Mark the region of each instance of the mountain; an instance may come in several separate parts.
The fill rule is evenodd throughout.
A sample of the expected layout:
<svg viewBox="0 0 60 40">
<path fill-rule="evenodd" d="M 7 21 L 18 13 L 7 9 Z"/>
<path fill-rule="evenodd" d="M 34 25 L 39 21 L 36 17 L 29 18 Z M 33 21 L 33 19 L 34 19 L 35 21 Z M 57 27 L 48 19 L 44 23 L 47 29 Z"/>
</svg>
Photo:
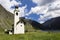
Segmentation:
<svg viewBox="0 0 60 40">
<path fill-rule="evenodd" d="M 12 13 L 11 13 L 7 11 L 0 5 L 0 30 L 6 29 L 10 29 L 12 26 L 13 22 L 13 18 L 14 18 Z"/>
<path fill-rule="evenodd" d="M 57 18 L 53 18 L 45 22 L 43 25 L 45 29 L 43 30 L 60 30 L 60 17 L 55 17 Z"/>
</svg>

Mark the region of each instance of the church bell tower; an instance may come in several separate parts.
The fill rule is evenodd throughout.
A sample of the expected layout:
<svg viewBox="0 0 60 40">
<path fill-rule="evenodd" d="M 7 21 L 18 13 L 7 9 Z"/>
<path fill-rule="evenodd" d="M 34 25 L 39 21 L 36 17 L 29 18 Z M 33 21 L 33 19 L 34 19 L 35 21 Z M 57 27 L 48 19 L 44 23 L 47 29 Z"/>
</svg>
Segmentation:
<svg viewBox="0 0 60 40">
<path fill-rule="evenodd" d="M 15 6 L 14 15 L 14 34 L 24 34 L 24 23 L 20 21 L 19 16 L 20 12 L 18 6 Z M 17 24 L 17 23 L 19 20 L 20 22 Z"/>
</svg>

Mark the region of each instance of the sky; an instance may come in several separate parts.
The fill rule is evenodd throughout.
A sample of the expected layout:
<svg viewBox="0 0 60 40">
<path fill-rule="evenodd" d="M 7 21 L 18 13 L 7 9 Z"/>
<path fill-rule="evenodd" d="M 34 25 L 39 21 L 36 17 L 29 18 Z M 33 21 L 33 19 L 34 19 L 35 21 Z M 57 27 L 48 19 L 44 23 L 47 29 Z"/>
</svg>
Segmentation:
<svg viewBox="0 0 60 40">
<path fill-rule="evenodd" d="M 20 6 L 19 7 L 20 13 L 20 17 L 25 17 L 26 19 L 30 19 L 38 22 L 42 24 L 43 23 L 46 21 L 52 19 L 50 18 L 60 17 L 60 0 L 0 0 L 0 4 L 8 11 L 14 14 L 13 12 L 15 8 L 13 7 L 16 5 Z"/>
</svg>

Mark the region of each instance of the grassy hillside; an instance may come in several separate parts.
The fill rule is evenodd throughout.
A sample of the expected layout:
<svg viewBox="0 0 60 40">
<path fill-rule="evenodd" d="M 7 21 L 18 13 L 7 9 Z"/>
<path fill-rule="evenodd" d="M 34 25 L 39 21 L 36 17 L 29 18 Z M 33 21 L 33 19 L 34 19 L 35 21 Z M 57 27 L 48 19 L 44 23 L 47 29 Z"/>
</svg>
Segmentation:
<svg viewBox="0 0 60 40">
<path fill-rule="evenodd" d="M 12 35 L 4 34 L 0 34 L 0 40 L 60 40 L 60 33 L 58 32 L 59 33 L 50 32 L 52 33 L 44 32 L 40 32 L 42 31 L 38 32 L 28 32 L 24 34 L 16 35 Z"/>
<path fill-rule="evenodd" d="M 2 30 L 11 28 L 13 23 L 13 19 L 14 17 L 12 16 L 14 15 L 4 9 L 0 4 L 0 31 L 2 31 Z"/>
</svg>

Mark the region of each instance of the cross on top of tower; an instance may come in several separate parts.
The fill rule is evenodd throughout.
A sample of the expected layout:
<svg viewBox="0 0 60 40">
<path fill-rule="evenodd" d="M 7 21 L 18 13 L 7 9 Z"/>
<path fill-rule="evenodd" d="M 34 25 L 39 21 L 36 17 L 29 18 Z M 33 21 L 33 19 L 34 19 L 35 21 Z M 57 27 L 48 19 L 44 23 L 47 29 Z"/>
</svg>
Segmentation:
<svg viewBox="0 0 60 40">
<path fill-rule="evenodd" d="M 16 4 L 15 8 L 18 9 L 18 6 Z"/>
<path fill-rule="evenodd" d="M 15 5 L 15 8 L 14 13 L 17 12 L 21 12 L 19 10 L 19 6 L 17 5 Z"/>
</svg>

